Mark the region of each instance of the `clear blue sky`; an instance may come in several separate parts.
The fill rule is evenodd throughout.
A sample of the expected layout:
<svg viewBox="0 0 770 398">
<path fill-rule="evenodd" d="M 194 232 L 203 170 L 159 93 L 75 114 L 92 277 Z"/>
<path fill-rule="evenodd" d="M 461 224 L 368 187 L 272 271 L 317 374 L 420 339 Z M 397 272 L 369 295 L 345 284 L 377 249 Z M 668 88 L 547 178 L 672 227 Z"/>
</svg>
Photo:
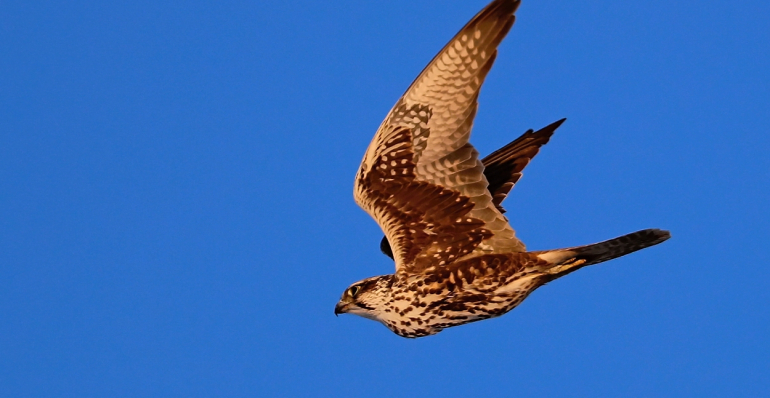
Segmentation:
<svg viewBox="0 0 770 398">
<path fill-rule="evenodd" d="M 430 338 L 407 340 L 364 318 L 332 315 L 342 289 L 364 277 L 392 272 L 392 262 L 379 252 L 380 229 L 352 200 L 352 180 L 365 149 L 383 117 L 422 67 L 487 0 L 302 1 L 70 2 L 6 0 L 0 3 L 0 397 L 484 396 L 757 397 L 770 391 L 770 216 L 770 34 L 768 1 L 687 1 L 664 2 L 525 0 L 482 93 L 472 141 L 484 155 L 531 129 L 564 117 L 568 119 L 529 167 L 505 204 L 517 235 L 534 250 L 590 243 L 647 227 L 670 228 L 674 238 L 660 246 L 581 271 L 543 287 L 505 317 L 450 329 Z"/>
</svg>

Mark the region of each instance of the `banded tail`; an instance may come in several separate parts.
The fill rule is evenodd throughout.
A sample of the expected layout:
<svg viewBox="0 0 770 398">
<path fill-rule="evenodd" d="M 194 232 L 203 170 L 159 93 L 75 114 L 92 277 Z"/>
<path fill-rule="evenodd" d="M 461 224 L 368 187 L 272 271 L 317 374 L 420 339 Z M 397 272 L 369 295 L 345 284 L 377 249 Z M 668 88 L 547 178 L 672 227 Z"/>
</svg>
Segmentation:
<svg viewBox="0 0 770 398">
<path fill-rule="evenodd" d="M 646 229 L 605 241 L 593 244 L 568 248 L 535 252 L 538 257 L 552 264 L 552 266 L 544 272 L 559 277 L 563 276 L 580 268 L 614 259 L 645 248 L 656 245 L 670 238 L 669 231 L 657 229 Z"/>
</svg>

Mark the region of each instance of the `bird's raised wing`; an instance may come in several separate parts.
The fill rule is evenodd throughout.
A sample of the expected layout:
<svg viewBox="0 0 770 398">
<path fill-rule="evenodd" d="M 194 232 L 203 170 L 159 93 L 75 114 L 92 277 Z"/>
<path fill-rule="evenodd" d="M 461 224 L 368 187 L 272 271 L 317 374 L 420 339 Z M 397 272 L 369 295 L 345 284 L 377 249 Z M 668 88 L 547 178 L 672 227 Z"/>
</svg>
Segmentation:
<svg viewBox="0 0 770 398">
<path fill-rule="evenodd" d="M 515 11 L 520 4 L 519 0 L 495 0 L 474 17 L 440 52 L 421 73 L 391 111 L 378 130 L 365 155 L 355 181 L 354 195 L 357 203 L 379 223 L 393 247 L 397 273 L 415 273 L 435 265 L 440 266 L 472 253 L 486 253 L 524 251 L 524 246 L 515 236 L 506 219 L 496 207 L 487 188 L 488 184 L 478 153 L 468 141 L 477 106 L 479 90 L 496 57 L 497 47 L 513 24 Z"/>
</svg>

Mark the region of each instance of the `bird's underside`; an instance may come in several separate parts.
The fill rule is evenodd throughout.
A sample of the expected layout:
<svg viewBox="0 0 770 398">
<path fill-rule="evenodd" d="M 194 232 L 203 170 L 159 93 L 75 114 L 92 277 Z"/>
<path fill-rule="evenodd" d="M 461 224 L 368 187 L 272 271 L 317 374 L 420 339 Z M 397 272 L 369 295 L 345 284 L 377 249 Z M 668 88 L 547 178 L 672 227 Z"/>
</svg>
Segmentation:
<svg viewBox="0 0 770 398">
<path fill-rule="evenodd" d="M 480 88 L 496 57 L 497 47 L 513 25 L 515 12 L 520 2 L 516 0 L 495 0 L 474 17 L 439 53 L 422 72 L 396 104 L 383 122 L 366 152 L 356 177 L 354 195 L 357 203 L 375 219 L 386 234 L 380 248 L 395 261 L 396 274 L 369 278 L 353 284 L 344 293 L 334 313 L 352 313 L 381 322 L 402 337 L 419 337 L 437 333 L 445 328 L 501 315 L 511 310 L 539 286 L 585 266 L 609 260 L 659 243 L 669 238 L 668 232 L 654 229 L 640 231 L 593 245 L 528 253 L 509 224 L 501 204 L 529 162 L 565 119 L 560 120 L 536 132 L 530 131 L 481 160 L 469 140 Z"/>
</svg>

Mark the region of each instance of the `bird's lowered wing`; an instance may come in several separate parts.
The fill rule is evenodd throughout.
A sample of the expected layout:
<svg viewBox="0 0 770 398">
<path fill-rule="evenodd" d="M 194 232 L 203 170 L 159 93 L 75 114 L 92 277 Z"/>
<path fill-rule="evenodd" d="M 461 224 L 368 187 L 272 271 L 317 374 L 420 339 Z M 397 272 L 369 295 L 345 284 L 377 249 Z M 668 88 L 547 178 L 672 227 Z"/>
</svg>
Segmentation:
<svg viewBox="0 0 770 398">
<path fill-rule="evenodd" d="M 506 213 L 501 204 L 513 187 L 521 177 L 524 169 L 539 151 L 540 147 L 546 144 L 555 131 L 566 119 L 562 119 L 537 131 L 529 130 L 515 140 L 485 157 L 482 161 L 485 168 L 484 173 L 489 183 L 488 190 L 492 196 L 495 205 L 501 213 Z"/>
</svg>

